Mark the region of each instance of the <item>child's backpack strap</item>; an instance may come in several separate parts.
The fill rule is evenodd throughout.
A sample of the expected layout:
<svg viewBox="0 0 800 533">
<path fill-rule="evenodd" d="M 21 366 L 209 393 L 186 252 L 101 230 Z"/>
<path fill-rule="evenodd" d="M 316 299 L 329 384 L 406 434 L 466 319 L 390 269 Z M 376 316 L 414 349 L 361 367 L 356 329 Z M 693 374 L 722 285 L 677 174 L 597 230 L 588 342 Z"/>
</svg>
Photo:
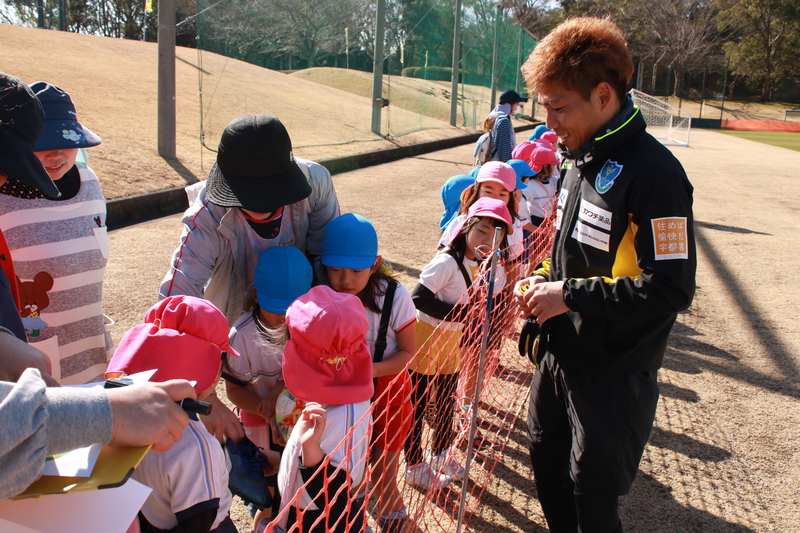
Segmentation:
<svg viewBox="0 0 800 533">
<path fill-rule="evenodd" d="M 472 279 L 470 275 L 467 271 L 465 266 L 463 265 L 463 261 L 459 259 L 456 251 L 449 247 L 448 247 L 443 251 L 451 256 L 455 261 L 458 266 L 461 273 L 464 279 L 467 290 L 472 284 Z"/>
<path fill-rule="evenodd" d="M 382 362 L 387 345 L 387 335 L 392 311 L 394 296 L 399 282 L 392 280 L 388 280 L 388 284 L 386 290 L 378 333 L 375 343 L 375 350 L 373 356 L 373 362 Z M 374 401 L 377 393 L 377 378 L 373 378 L 373 383 L 375 390 L 372 400 Z"/>
<path fill-rule="evenodd" d="M 375 350 L 373 356 L 373 362 L 381 362 L 383 358 L 385 350 L 387 346 L 387 335 L 392 311 L 394 296 L 399 282 L 393 280 L 389 280 L 385 295 L 378 334 L 375 343 Z"/>
</svg>

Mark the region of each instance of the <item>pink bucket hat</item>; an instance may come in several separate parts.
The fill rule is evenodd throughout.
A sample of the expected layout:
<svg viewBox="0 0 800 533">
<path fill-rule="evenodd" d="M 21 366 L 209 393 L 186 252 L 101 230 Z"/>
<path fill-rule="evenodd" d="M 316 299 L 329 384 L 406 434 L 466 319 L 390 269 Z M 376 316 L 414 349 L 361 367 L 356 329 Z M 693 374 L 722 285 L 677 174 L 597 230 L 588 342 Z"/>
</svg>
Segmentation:
<svg viewBox="0 0 800 533">
<path fill-rule="evenodd" d="M 558 158 L 552 150 L 543 146 L 539 146 L 532 151 L 529 157 L 528 162 L 532 170 L 538 173 L 546 165 L 558 165 L 559 163 Z"/>
<path fill-rule="evenodd" d="M 240 356 L 230 345 L 228 340 L 229 328 L 226 317 L 209 301 L 191 296 L 172 296 L 160 301 L 146 312 L 143 324 L 131 328 L 122 338 L 109 363 L 106 374 L 113 372 L 122 372 L 129 375 L 148 370 L 157 369 L 150 381 L 161 382 L 173 379 L 184 379 L 197 382 L 195 389 L 198 393 L 206 390 L 216 382 L 221 363 L 221 352 L 227 352 L 235 356 Z"/>
<path fill-rule="evenodd" d="M 506 163 L 497 161 L 490 161 L 481 166 L 476 179 L 476 183 L 491 181 L 496 182 L 502 185 L 511 193 L 515 190 L 517 180 L 516 173 L 512 167 Z"/>
<path fill-rule="evenodd" d="M 534 142 L 525 141 L 516 145 L 512 151 L 512 159 L 518 159 L 528 161 L 530 154 L 538 145 Z"/>
<path fill-rule="evenodd" d="M 449 246 L 462 229 L 468 220 L 474 217 L 488 217 L 496 219 L 506 224 L 507 235 L 513 234 L 513 223 L 510 212 L 505 202 L 491 198 L 485 197 L 477 200 L 469 209 L 466 217 L 457 222 L 453 234 L 453 239 L 447 244 Z"/>
<path fill-rule="evenodd" d="M 557 134 L 553 131 L 549 131 L 542 134 L 543 135 L 539 138 L 548 142 L 554 146 L 556 146 L 557 142 L 558 142 L 558 138 Z"/>
<path fill-rule="evenodd" d="M 290 337 L 284 352 L 282 369 L 286 386 L 295 398 L 325 404 L 339 405 L 362 402 L 371 398 L 374 392 L 371 354 L 366 338 L 369 326 L 364 307 L 359 298 L 353 295 L 337 292 L 326 286 L 316 286 L 292 303 L 285 314 Z"/>
</svg>

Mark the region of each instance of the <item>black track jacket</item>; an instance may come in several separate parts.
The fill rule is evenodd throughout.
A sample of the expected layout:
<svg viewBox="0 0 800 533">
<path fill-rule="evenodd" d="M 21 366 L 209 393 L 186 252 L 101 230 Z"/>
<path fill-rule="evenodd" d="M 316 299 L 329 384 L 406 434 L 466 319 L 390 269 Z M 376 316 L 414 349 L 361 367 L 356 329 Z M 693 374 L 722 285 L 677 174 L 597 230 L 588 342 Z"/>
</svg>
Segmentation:
<svg viewBox="0 0 800 533">
<path fill-rule="evenodd" d="M 592 373 L 650 371 L 660 368 L 671 328 L 679 311 L 686 309 L 692 301 L 695 289 L 696 260 L 692 208 L 692 187 L 681 165 L 669 150 L 645 131 L 645 122 L 639 109 L 629 99 L 619 114 L 574 154 L 563 153 L 562 188 L 558 202 L 557 227 L 551 257 L 543 262 L 536 272 L 553 281 L 564 280 L 564 299 L 570 311 L 550 319 L 543 325 L 539 356 L 547 349 L 563 367 Z"/>
</svg>

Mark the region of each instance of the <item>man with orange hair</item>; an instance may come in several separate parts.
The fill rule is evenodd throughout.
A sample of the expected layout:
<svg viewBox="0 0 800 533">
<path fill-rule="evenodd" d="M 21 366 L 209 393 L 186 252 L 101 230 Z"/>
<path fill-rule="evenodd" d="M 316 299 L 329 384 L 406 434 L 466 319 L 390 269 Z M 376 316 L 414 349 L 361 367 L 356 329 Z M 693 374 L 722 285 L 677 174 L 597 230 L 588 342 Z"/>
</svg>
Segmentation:
<svg viewBox="0 0 800 533">
<path fill-rule="evenodd" d="M 635 67 L 620 29 L 607 19 L 577 18 L 564 21 L 541 41 L 522 68 L 528 87 L 546 113 L 546 126 L 557 133 L 562 160 L 562 181 L 552 253 L 530 277 L 515 286 L 518 304 L 541 324 L 535 357 L 540 366 L 532 386 L 528 423 L 532 465 L 539 499 L 551 532 L 611 533 L 623 531 L 618 514 L 618 497 L 629 492 L 653 424 L 658 400 L 657 371 L 661 366 L 670 331 L 679 311 L 688 308 L 694 295 L 696 263 L 692 208 L 692 187 L 676 157 L 645 131 L 645 121 L 626 93 Z"/>
</svg>

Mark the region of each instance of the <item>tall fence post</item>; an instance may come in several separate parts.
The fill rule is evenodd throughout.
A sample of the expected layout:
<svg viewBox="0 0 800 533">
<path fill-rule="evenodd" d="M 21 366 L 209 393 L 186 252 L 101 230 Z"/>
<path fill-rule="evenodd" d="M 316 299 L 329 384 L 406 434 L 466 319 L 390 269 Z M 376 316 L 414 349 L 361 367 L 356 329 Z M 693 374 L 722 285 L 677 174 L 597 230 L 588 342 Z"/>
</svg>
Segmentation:
<svg viewBox="0 0 800 533">
<path fill-rule="evenodd" d="M 461 52 L 461 16 L 462 0 L 456 0 L 455 13 L 452 66 L 451 81 L 451 93 L 450 126 L 457 126 L 458 104 L 458 83 L 460 66 L 461 62 L 460 58 Z"/>
<path fill-rule="evenodd" d="M 373 74 L 372 122 L 371 127 L 372 132 L 381 136 L 381 112 L 384 102 L 382 95 L 382 80 L 384 48 L 385 6 L 385 0 L 378 0 L 376 12 L 376 25 L 374 49 Z"/>
<path fill-rule="evenodd" d="M 496 105 L 496 98 L 498 74 L 498 56 L 499 52 L 498 48 L 499 32 L 500 20 L 502 13 L 502 9 L 499 4 L 496 7 L 496 14 L 493 38 L 492 67 L 491 90 L 491 107 L 493 110 Z"/>
<path fill-rule="evenodd" d="M 175 0 L 159 0 L 158 5 L 158 154 L 166 159 L 176 159 L 176 100 L 175 49 L 175 37 L 176 33 L 175 16 Z"/>
</svg>

